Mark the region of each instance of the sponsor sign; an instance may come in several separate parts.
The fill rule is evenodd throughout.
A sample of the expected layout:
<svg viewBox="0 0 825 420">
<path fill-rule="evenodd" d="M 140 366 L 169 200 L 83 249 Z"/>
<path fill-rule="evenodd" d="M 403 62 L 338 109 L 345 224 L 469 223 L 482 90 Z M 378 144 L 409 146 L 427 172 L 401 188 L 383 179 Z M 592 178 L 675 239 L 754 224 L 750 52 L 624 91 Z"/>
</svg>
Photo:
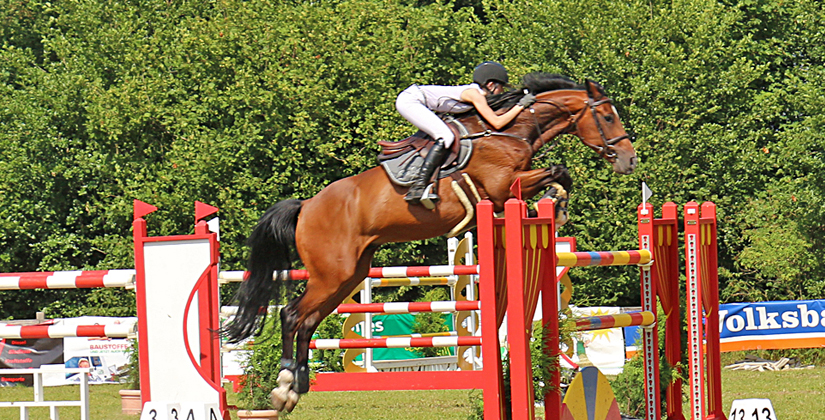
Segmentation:
<svg viewBox="0 0 825 420">
<path fill-rule="evenodd" d="M 33 375 L 4 375 L 2 369 L 18 369 L 35 368 L 47 364 L 63 363 L 63 339 L 0 339 L 0 387 L 7 386 L 21 385 L 32 386 L 33 382 Z"/>
<path fill-rule="evenodd" d="M 732 351 L 766 349 L 785 349 L 825 347 L 825 300 L 804 300 L 800 301 L 774 301 L 750 303 L 733 303 L 720 305 L 719 313 L 721 352 Z"/>
<path fill-rule="evenodd" d="M 117 383 L 121 380 L 123 371 L 128 362 L 128 355 L 130 344 L 129 340 L 124 338 L 101 338 L 67 337 L 64 339 L 64 359 L 66 368 L 83 367 L 89 367 L 93 368 L 89 378 L 89 383 Z M 109 325 L 135 322 L 135 318 L 95 317 L 81 317 L 62 320 L 65 325 Z M 80 379 L 78 374 L 68 375 L 61 381 L 47 382 L 44 376 L 44 385 L 58 385 L 70 383 L 77 383 Z"/>
<path fill-rule="evenodd" d="M 122 378 L 122 371 L 128 362 L 129 340 L 122 338 L 65 337 L 65 338 L 31 339 L 0 339 L 0 387 L 19 384 L 32 385 L 32 375 L 2 375 L 2 368 L 35 368 L 47 365 L 62 365 L 68 368 L 89 367 L 93 369 L 89 378 L 89 383 L 118 383 Z M 47 325 L 77 326 L 82 325 L 109 325 L 135 322 L 136 318 L 94 317 L 71 318 L 50 320 Z M 76 374 L 49 374 L 43 376 L 44 386 L 54 386 L 78 383 L 81 378 Z"/>
<path fill-rule="evenodd" d="M 374 338 L 379 337 L 406 336 L 412 334 L 415 318 L 415 314 L 389 314 L 385 315 L 374 315 L 372 325 L 372 334 Z M 403 360 L 421 358 L 422 356 L 414 351 L 417 349 L 401 348 L 377 348 L 373 350 L 373 360 Z M 445 314 L 444 317 L 448 329 L 452 330 L 452 314 Z M 355 326 L 353 330 L 359 334 L 363 335 L 361 322 Z M 454 354 L 454 348 L 445 348 L 441 351 L 447 352 L 451 355 Z M 361 361 L 363 356 L 357 356 L 355 360 Z"/>
</svg>

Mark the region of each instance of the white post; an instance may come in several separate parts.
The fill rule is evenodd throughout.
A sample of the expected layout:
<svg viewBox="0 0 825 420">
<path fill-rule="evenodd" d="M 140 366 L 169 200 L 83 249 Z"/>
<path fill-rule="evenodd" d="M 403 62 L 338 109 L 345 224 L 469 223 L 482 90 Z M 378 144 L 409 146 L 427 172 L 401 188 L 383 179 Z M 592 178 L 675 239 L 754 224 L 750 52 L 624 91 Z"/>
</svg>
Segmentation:
<svg viewBox="0 0 825 420">
<path fill-rule="evenodd" d="M 371 278 L 367 277 L 364 281 L 364 286 L 361 292 L 361 303 L 372 303 L 371 291 L 372 289 Z M 372 322 L 373 314 L 368 312 L 364 314 L 364 322 L 363 337 L 366 339 L 370 339 L 373 337 L 372 332 Z M 364 367 L 367 372 L 376 372 L 377 370 L 373 365 L 373 348 L 366 348 L 364 354 Z"/>
<path fill-rule="evenodd" d="M 474 248 L 473 236 L 471 232 L 465 232 L 465 238 L 467 242 L 467 251 L 465 257 L 465 265 L 475 265 L 473 250 Z M 470 301 L 477 300 L 475 293 L 475 285 L 477 281 L 477 275 L 471 275 L 466 291 L 467 300 Z M 474 317 L 470 316 L 468 319 L 468 329 L 474 336 L 477 328 L 474 321 Z M 475 370 L 477 357 L 476 352 L 476 347 L 471 347 L 470 350 L 471 358 L 470 362 Z M 475 311 L 475 312 L 480 318 L 480 311 Z"/>
<path fill-rule="evenodd" d="M 448 265 L 453 266 L 455 259 L 455 255 L 457 251 L 457 247 L 459 242 L 457 238 L 453 237 L 447 239 L 447 247 Z M 456 299 L 455 287 L 451 285 L 450 290 L 450 300 L 455 301 Z M 453 330 L 457 330 L 457 326 L 455 320 L 454 321 Z M 457 279 L 457 276 L 449 276 L 450 278 Z"/>
<path fill-rule="evenodd" d="M 33 374 L 34 396 L 34 402 L 40 402 L 44 401 L 44 397 L 42 376 L 42 372 L 38 368 Z"/>
<path fill-rule="evenodd" d="M 86 372 L 80 373 L 81 382 L 80 385 L 80 420 L 90 420 L 90 414 L 89 391 L 89 377 L 91 368 Z M 55 420 L 58 418 L 55 416 Z"/>
</svg>

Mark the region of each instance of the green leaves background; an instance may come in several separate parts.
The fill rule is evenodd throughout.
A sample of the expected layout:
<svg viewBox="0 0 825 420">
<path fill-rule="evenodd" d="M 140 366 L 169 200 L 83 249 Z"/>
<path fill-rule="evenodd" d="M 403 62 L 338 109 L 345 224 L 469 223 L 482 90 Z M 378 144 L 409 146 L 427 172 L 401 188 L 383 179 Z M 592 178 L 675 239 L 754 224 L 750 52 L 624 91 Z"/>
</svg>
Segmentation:
<svg viewBox="0 0 825 420">
<path fill-rule="evenodd" d="M 377 140 L 399 140 L 415 131 L 394 110 L 395 95 L 412 83 L 468 83 L 474 65 L 489 58 L 503 62 L 516 80 L 529 71 L 548 71 L 601 82 L 616 102 L 626 126 L 634 131 L 641 163 L 635 175 L 620 177 L 571 137 L 537 164 L 564 163 L 576 179 L 572 222 L 560 233 L 576 236 L 581 250 L 623 249 L 636 247 L 634 214 L 642 180 L 654 190 L 653 204 L 711 200 L 719 205 L 722 299 L 732 301 L 819 298 L 825 293 L 823 184 L 825 15 L 821 2 L 764 0 L 594 1 L 587 3 L 501 1 L 440 3 L 363 0 L 295 2 L 219 0 L 199 2 L 0 0 L 0 272 L 131 267 L 131 200 L 137 198 L 161 208 L 147 219 L 153 235 L 191 232 L 193 200 L 203 201 L 221 208 L 223 269 L 242 269 L 246 251 L 243 242 L 258 216 L 272 203 L 288 197 L 308 198 L 335 180 L 374 166 Z M 130 313 L 130 296 L 117 290 L 58 292 L 0 292 L 0 317 L 32 317 L 37 309 L 54 316 Z M 635 305 L 638 301 L 638 277 L 630 269 L 606 268 L 577 270 L 575 298 L 581 304 Z M 444 239 L 386 247 L 379 252 L 376 264 L 442 263 Z"/>
</svg>

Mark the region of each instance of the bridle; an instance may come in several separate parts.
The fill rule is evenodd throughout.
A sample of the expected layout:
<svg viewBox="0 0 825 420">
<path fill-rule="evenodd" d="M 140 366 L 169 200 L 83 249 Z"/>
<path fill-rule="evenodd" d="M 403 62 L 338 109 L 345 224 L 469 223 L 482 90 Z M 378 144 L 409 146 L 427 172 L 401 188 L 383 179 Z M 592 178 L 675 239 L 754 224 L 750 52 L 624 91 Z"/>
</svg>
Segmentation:
<svg viewBox="0 0 825 420">
<path fill-rule="evenodd" d="M 606 137 L 602 126 L 598 118 L 598 115 L 595 108 L 606 103 L 612 104 L 612 100 L 606 97 L 603 99 L 596 101 L 589 97 L 586 103 L 590 109 L 592 114 L 592 117 L 598 129 L 604 145 L 604 147 L 595 146 L 600 156 L 601 156 L 609 161 L 615 160 L 617 155 L 614 148 L 614 145 L 622 140 L 631 138 L 626 134 L 609 139 Z M 577 120 L 574 124 L 577 123 L 578 119 Z"/>
<path fill-rule="evenodd" d="M 578 122 L 584 115 L 588 108 L 592 112 L 592 117 L 600 134 L 604 146 L 589 144 L 601 157 L 611 162 L 615 160 L 617 156 L 614 145 L 623 140 L 631 138 L 627 133 L 610 139 L 608 139 L 599 120 L 596 108 L 606 103 L 612 104 L 612 99 L 606 97 L 595 102 L 592 98 L 588 97 L 585 103 L 587 107 L 574 114 L 564 105 L 548 99 L 537 100 L 536 103 L 542 103 L 551 105 L 567 113 L 569 122 L 568 127 L 560 134 L 570 134 L 578 131 Z M 531 104 L 530 111 L 534 115 L 535 126 L 540 138 L 542 135 L 538 119 L 539 118 L 535 115 L 535 111 Z"/>
<path fill-rule="evenodd" d="M 584 103 L 588 106 L 575 114 L 574 114 L 564 105 L 549 99 L 537 99 L 535 103 L 542 103 L 551 105 L 568 114 L 568 126 L 561 132 L 553 133 L 549 131 L 542 133 L 540 124 L 532 104 L 529 109 L 534 118 L 534 125 L 543 145 L 547 143 L 547 138 L 555 136 L 558 142 L 557 134 L 571 134 L 578 131 L 578 123 L 588 109 L 591 111 L 593 119 L 600 134 L 604 146 L 595 145 L 588 143 L 600 156 L 610 162 L 614 162 L 617 156 L 614 145 L 623 140 L 631 137 L 627 134 L 608 139 L 598 118 L 596 108 L 606 103 L 612 104 L 612 99 L 606 97 L 595 102 L 590 96 Z M 528 139 L 518 135 L 504 132 L 494 131 L 485 127 L 486 125 L 483 120 L 479 116 L 479 122 L 485 129 L 481 132 L 471 134 L 466 132 L 462 133 L 461 139 L 473 139 L 481 137 L 498 136 L 510 137 L 518 139 L 530 144 Z M 464 129 L 463 125 L 459 124 L 460 129 Z"/>
</svg>

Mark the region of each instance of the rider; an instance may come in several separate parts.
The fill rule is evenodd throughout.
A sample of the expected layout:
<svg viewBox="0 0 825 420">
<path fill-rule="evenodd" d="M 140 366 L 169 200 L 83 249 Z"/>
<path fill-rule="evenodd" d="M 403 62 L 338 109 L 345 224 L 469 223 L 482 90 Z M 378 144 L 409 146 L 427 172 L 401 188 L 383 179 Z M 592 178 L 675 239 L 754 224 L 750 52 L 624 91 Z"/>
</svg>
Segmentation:
<svg viewBox="0 0 825 420">
<path fill-rule="evenodd" d="M 427 155 L 416 180 L 404 197 L 407 202 L 419 203 L 424 191 L 436 169 L 444 160 L 454 139 L 454 135 L 447 125 L 437 116 L 435 112 L 455 114 L 466 112 L 474 107 L 480 115 L 498 131 L 509 123 L 525 108 L 535 103 L 535 96 L 528 94 L 503 115 L 497 115 L 488 105 L 486 95 L 501 93 L 508 82 L 508 73 L 501 64 L 491 61 L 485 61 L 477 66 L 474 71 L 472 84 L 456 86 L 412 85 L 399 94 L 396 101 L 396 108 L 401 115 L 415 126 L 431 136 L 436 142 Z M 429 197 L 433 201 L 437 201 L 438 197 L 434 193 Z"/>
</svg>

